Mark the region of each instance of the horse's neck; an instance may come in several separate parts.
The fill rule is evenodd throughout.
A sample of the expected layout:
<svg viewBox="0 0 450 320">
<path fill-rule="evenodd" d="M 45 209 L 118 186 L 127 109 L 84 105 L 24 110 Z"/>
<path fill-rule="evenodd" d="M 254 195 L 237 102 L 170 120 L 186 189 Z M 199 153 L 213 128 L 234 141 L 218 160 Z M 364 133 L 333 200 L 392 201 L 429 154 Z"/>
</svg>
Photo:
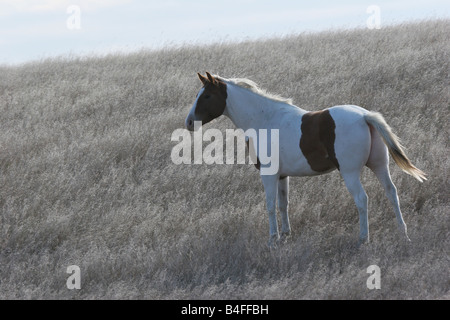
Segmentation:
<svg viewBox="0 0 450 320">
<path fill-rule="evenodd" d="M 236 127 L 246 130 L 250 128 L 256 129 L 263 128 L 267 128 L 271 122 L 275 121 L 283 109 L 289 109 L 293 107 L 282 102 L 272 100 L 259 95 L 241 87 L 230 85 L 227 90 L 228 92 L 227 105 L 224 114 L 234 123 Z"/>
</svg>

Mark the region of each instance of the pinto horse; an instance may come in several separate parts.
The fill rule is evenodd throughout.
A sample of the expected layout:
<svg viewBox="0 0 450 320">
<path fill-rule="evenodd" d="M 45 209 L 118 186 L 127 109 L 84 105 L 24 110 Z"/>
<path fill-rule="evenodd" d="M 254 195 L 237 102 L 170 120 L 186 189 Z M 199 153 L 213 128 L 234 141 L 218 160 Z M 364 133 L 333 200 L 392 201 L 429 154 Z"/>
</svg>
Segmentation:
<svg viewBox="0 0 450 320">
<path fill-rule="evenodd" d="M 195 122 L 200 120 L 202 125 L 222 115 L 226 116 L 239 128 L 244 130 L 253 129 L 279 130 L 279 160 L 278 171 L 274 174 L 261 175 L 266 197 L 266 203 L 269 219 L 269 247 L 275 246 L 280 242 L 284 242 L 291 232 L 288 214 L 289 176 L 310 176 L 323 174 L 338 169 L 344 180 L 347 188 L 353 197 L 358 211 L 360 228 L 359 239 L 360 243 L 369 241 L 368 210 L 368 197 L 360 181 L 360 175 L 364 166 L 369 167 L 380 181 L 394 209 L 400 231 L 408 238 L 406 225 L 401 212 L 396 188 L 391 179 L 389 171 L 389 153 L 400 168 L 421 182 L 426 179 L 424 172 L 414 166 L 406 155 L 398 139 L 384 119 L 382 115 L 353 105 L 336 106 L 319 111 L 310 112 L 293 105 L 291 100 L 270 94 L 259 88 L 254 82 L 247 79 L 227 79 L 207 72 L 205 76 L 197 74 L 203 85 L 185 121 L 188 130 L 193 131 Z M 281 239 L 279 235 L 276 213 L 277 200 L 281 218 Z"/>
</svg>

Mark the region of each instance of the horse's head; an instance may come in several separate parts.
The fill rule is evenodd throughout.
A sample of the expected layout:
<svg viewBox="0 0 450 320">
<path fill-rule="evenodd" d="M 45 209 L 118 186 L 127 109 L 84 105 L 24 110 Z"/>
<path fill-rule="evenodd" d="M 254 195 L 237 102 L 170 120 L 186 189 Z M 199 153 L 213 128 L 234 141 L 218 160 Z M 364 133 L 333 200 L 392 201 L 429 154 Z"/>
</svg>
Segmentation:
<svg viewBox="0 0 450 320">
<path fill-rule="evenodd" d="M 207 78 L 198 73 L 198 77 L 203 84 L 202 88 L 197 95 L 196 100 L 185 121 L 186 128 L 192 132 L 194 129 L 194 121 L 201 121 L 202 125 L 207 123 L 223 114 L 226 106 L 227 92 L 227 87 L 226 83 L 206 72 Z"/>
</svg>

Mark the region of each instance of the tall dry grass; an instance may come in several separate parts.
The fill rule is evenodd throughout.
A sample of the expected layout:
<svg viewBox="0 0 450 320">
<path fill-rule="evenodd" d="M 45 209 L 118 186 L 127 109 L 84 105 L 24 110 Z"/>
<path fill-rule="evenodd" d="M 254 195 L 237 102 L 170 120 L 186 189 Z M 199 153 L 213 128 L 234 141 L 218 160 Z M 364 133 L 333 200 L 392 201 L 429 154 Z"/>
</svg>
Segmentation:
<svg viewBox="0 0 450 320">
<path fill-rule="evenodd" d="M 449 299 L 449 157 L 448 149 L 450 20 L 440 20 L 386 27 L 379 30 L 355 30 L 307 34 L 254 42 L 230 43 L 154 51 L 143 50 L 129 55 L 59 58 L 0 68 L 0 299 L 107 299 L 241 299 Z M 200 86 L 195 73 L 209 71 L 227 77 L 248 77 L 273 93 L 292 98 L 298 106 L 311 111 L 349 102 L 383 113 L 407 149 L 407 153 L 415 165 L 427 173 L 429 180 L 422 184 L 390 165 L 412 242 L 406 243 L 398 236 L 394 213 L 379 184 L 367 169 L 361 178 L 369 196 L 370 244 L 357 248 L 358 217 L 354 203 L 337 172 L 317 177 L 291 179 L 290 212 L 293 235 L 291 242 L 275 251 L 267 249 L 268 224 L 260 178 L 252 165 L 174 165 L 170 159 L 172 131 L 180 128 Z M 368 290 L 366 268 L 373 263 L 381 267 L 381 290 Z M 68 290 L 66 285 L 68 265 L 78 265 L 81 270 L 81 290 Z M 233 128 L 229 120 L 221 118 L 206 127 Z"/>
</svg>

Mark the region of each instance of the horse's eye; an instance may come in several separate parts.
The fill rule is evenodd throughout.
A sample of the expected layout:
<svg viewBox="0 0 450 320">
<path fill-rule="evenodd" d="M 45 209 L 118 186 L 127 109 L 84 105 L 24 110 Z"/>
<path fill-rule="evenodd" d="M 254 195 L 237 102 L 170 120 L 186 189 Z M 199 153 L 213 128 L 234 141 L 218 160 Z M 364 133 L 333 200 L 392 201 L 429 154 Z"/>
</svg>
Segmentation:
<svg viewBox="0 0 450 320">
<path fill-rule="evenodd" d="M 205 99 L 209 99 L 210 97 L 209 93 L 208 95 L 207 93 L 204 97 Z"/>
</svg>

